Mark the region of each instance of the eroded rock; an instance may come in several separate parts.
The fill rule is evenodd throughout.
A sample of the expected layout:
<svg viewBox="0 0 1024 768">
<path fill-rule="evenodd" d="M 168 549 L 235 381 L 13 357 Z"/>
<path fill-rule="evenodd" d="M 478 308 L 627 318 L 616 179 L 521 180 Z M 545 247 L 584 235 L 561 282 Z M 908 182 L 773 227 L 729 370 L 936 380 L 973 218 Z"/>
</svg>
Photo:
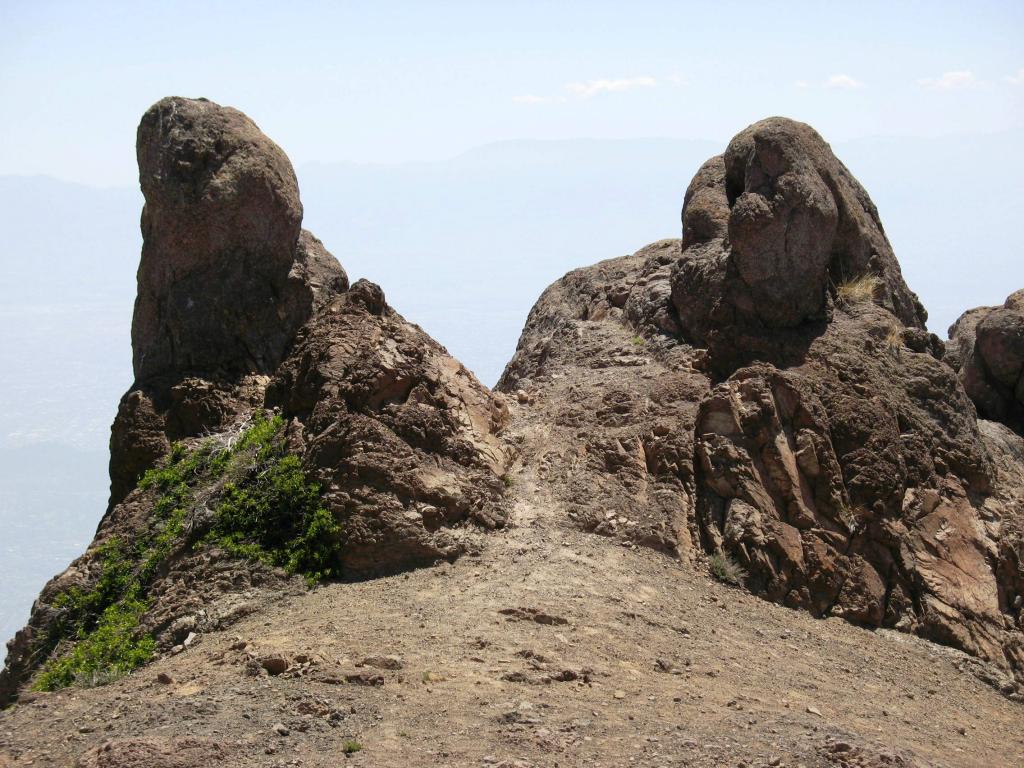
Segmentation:
<svg viewBox="0 0 1024 768">
<path fill-rule="evenodd" d="M 226 450 L 277 409 L 282 419 L 280 439 L 317 491 L 334 529 L 328 573 L 357 578 L 450 560 L 480 546 L 476 532 L 503 526 L 508 513 L 502 479 L 510 453 L 499 436 L 508 418 L 507 406 L 432 339 L 389 307 L 380 287 L 361 279 L 350 287 L 344 270 L 316 237 L 301 229 L 302 210 L 295 175 L 285 154 L 241 112 L 203 100 L 172 98 L 158 102 L 143 115 L 138 134 L 140 181 L 146 201 L 142 219 L 144 241 L 132 335 L 135 382 L 120 403 L 111 438 L 111 499 L 92 546 L 43 590 L 27 625 L 12 642 L 0 681 L 0 704 L 10 701 L 46 660 L 63 656 L 75 641 L 60 634 L 68 621 L 67 591 L 93 589 L 108 566 L 111 544 L 128 553 L 138 541 L 157 561 L 132 565 L 147 598 L 136 635 L 153 637 L 157 650 L 184 649 L 183 634 L 220 629 L 261 606 L 304 588 L 298 577 L 207 542 L 217 502 L 237 479 L 208 474 L 181 499 L 163 499 L 159 484 L 138 488 L 138 479 L 180 443 L 178 458 L 203 450 Z M 185 505 L 172 527 L 167 518 L 173 505 Z M 281 674 L 283 659 L 266 668 Z M 165 543 L 152 537 L 169 529 Z"/>
<path fill-rule="evenodd" d="M 967 311 L 950 327 L 946 353 L 950 363 L 956 368 L 965 389 L 977 408 L 979 416 L 1004 423 L 1019 433 L 1024 432 L 1024 290 L 1010 295 L 1002 307 L 981 307 Z"/>
<path fill-rule="evenodd" d="M 958 323 L 948 352 L 925 328 L 926 313 L 905 283 L 870 197 L 815 132 L 804 124 L 773 117 L 750 126 L 699 169 L 684 196 L 682 240 L 654 243 L 636 254 L 574 271 L 548 289 L 532 310 L 516 353 L 498 386 L 510 392 L 524 379 L 534 387 L 539 410 L 574 444 L 551 454 L 526 452 L 559 494 L 565 489 L 567 515 L 582 528 L 652 546 L 629 526 L 633 518 L 659 520 L 677 554 L 704 550 L 733 559 L 748 588 L 772 601 L 873 627 L 894 627 L 963 649 L 1024 677 L 1021 655 L 1021 473 L 1019 437 L 977 418 L 970 399 L 986 398 L 1005 421 L 1020 375 L 1018 329 L 1019 293 L 1003 308 L 974 310 Z"/>
</svg>

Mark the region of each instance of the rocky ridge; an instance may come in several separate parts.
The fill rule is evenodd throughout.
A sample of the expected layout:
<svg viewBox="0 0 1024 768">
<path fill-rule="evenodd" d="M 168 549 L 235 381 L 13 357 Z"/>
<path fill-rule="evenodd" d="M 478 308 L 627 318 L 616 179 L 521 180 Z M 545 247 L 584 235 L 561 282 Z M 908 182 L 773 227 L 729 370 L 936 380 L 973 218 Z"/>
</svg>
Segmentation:
<svg viewBox="0 0 1024 768">
<path fill-rule="evenodd" d="M 531 313 L 517 351 L 497 388 L 538 402 L 573 450 L 542 454 L 546 472 L 560 478 L 567 515 L 584 528 L 692 556 L 700 551 L 737 561 L 746 587 L 771 600 L 821 616 L 836 615 L 868 627 L 891 626 L 967 650 L 1018 676 L 1024 674 L 1021 603 L 1021 440 L 1012 417 L 999 423 L 976 418 L 977 380 L 1008 403 L 1020 374 L 1015 302 L 980 321 L 977 309 L 954 327 L 953 347 L 972 350 L 951 366 L 942 343 L 924 328 L 926 313 L 905 283 L 869 196 L 811 127 L 773 117 L 747 128 L 699 170 L 684 197 L 682 240 L 658 242 L 632 255 L 572 272 L 546 291 Z M 981 349 L 1004 363 L 995 379 Z"/>
<path fill-rule="evenodd" d="M 287 452 L 300 457 L 304 472 L 318 484 L 325 509 L 342 527 L 332 569 L 352 579 L 453 558 L 476 547 L 472 527 L 500 527 L 508 516 L 501 477 L 506 457 L 498 435 L 508 414 L 505 406 L 431 338 L 387 306 L 382 289 L 364 280 L 350 285 L 343 268 L 302 225 L 296 178 L 286 155 L 242 113 L 207 101 L 168 97 L 147 110 L 137 131 L 140 181 L 145 197 L 142 225 L 144 240 L 132 333 L 135 382 L 122 399 L 111 433 L 111 502 L 88 551 L 43 588 L 27 626 L 10 643 L 6 668 L 0 675 L 0 700 L 9 702 L 23 683 L 66 646 L 67 595 L 103 582 L 105 543 L 142 541 L 169 522 L 155 519 L 160 492 L 138 484 L 145 471 L 165 463 L 174 443 L 188 450 L 232 445 L 261 413 L 279 413 Z M 224 491 L 215 485 L 188 498 L 184 529 L 145 586 L 153 599 L 141 624 L 163 650 L 181 643 L 190 631 L 225 625 L 266 600 L 288 593 L 286 574 L 201 545 L 210 523 L 209 507 Z"/>
<path fill-rule="evenodd" d="M 381 288 L 364 280 L 351 284 L 340 265 L 302 225 L 298 187 L 288 159 L 245 115 L 207 101 L 172 98 L 157 103 L 142 117 L 138 140 L 144 242 L 132 335 L 135 382 L 123 398 L 111 434 L 111 502 L 88 551 L 44 588 L 28 624 L 10 644 L 0 694 L 7 704 L 85 646 L 84 638 L 110 625 L 103 606 L 132 607 L 135 637 L 150 638 L 156 655 L 179 656 L 201 639 L 304 595 L 302 576 L 367 579 L 473 554 L 514 565 L 536 542 L 514 549 L 517 534 L 486 535 L 511 523 L 546 537 L 575 529 L 670 555 L 681 567 L 664 572 L 655 588 L 671 593 L 710 572 L 774 603 L 871 628 L 891 628 L 962 650 L 981 661 L 966 665 L 1015 702 L 1024 698 L 1024 440 L 1020 437 L 1024 318 L 1017 293 L 1001 308 L 972 309 L 952 327 L 947 344 L 925 330 L 926 312 L 906 285 L 870 197 L 811 127 L 775 117 L 749 127 L 699 170 L 684 197 L 682 239 L 659 241 L 633 254 L 572 272 L 546 290 L 531 312 L 515 355 L 492 393 L 435 342 L 387 305 Z M 518 605 L 498 613 L 545 625 L 560 617 Z M 284 506 L 255 497 L 268 478 L 282 478 Z M 142 742 L 124 749 L 155 757 L 178 746 Z M 74 613 L 106 590 L 100 613 Z M 268 519 L 291 532 L 283 543 L 268 532 Z M 90 752 L 82 764 L 104 764 L 103 752 Z M 548 572 L 540 559 L 532 577 L 540 583 Z"/>
</svg>

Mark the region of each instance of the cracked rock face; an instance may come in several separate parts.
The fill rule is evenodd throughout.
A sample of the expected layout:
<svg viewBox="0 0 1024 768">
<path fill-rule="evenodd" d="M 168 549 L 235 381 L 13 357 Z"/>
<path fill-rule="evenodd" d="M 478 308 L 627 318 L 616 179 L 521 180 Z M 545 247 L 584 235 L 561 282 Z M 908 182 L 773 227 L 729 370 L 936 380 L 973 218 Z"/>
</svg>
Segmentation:
<svg viewBox="0 0 1024 768">
<path fill-rule="evenodd" d="M 644 531 L 663 530 L 675 539 L 659 546 L 693 558 L 701 549 L 731 557 L 746 573 L 745 586 L 768 599 L 821 616 L 838 616 L 868 627 L 893 627 L 960 648 L 1024 676 L 1021 547 L 1024 440 L 998 424 L 978 420 L 974 409 L 1013 425 L 1021 372 L 1020 293 L 1002 308 L 974 310 L 954 326 L 947 362 L 942 342 L 925 330 L 926 312 L 906 285 L 870 197 L 812 128 L 775 117 L 749 126 L 699 169 L 684 196 L 682 241 L 661 241 L 632 255 L 573 272 L 547 290 L 531 313 L 515 356 L 498 386 L 511 392 L 522 388 L 538 418 L 574 429 L 575 450 L 553 451 L 539 465 L 565 493 L 568 517 L 586 529 L 648 545 Z M 857 296 L 839 289 L 846 280 L 865 276 L 871 289 Z M 638 497 L 669 501 L 632 511 Z M 682 393 L 678 404 L 664 398 L 665 391 Z M 659 460 L 670 445 L 672 461 Z"/>
</svg>

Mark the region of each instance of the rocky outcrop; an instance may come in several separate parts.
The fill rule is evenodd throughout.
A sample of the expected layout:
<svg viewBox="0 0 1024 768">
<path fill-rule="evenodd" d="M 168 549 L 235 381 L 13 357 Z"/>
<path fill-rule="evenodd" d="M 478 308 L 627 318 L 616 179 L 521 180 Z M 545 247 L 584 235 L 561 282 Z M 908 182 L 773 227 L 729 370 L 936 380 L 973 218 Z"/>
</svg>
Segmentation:
<svg viewBox="0 0 1024 768">
<path fill-rule="evenodd" d="M 1024 431 L 1024 289 L 1011 295 L 1001 307 L 982 307 L 966 311 L 949 329 L 949 340 L 946 345 L 948 361 L 958 372 L 965 390 L 975 405 L 980 416 L 1006 424 L 1020 434 Z"/>
<path fill-rule="evenodd" d="M 672 301 L 687 339 L 711 351 L 716 369 L 724 373 L 758 358 L 789 356 L 788 364 L 795 363 L 806 341 L 802 332 L 818 333 L 834 307 L 838 286 L 858 278 L 871 278 L 878 302 L 906 327 L 923 329 L 927 313 L 905 284 L 875 208 L 867 193 L 811 127 L 781 118 L 771 118 L 750 126 L 731 141 L 723 155 L 709 160 L 695 176 L 684 197 L 682 253 L 671 278 Z"/>
<path fill-rule="evenodd" d="M 135 383 L 122 400 L 111 433 L 111 502 L 89 551 L 45 587 L 0 676 L 0 703 L 8 701 L 42 668 L 73 655 L 97 628 L 125 636 L 131 664 L 182 647 L 256 609 L 325 577 L 364 578 L 456 558 L 481 547 L 483 532 L 504 526 L 513 507 L 523 525 L 556 518 L 629 547 L 650 547 L 711 569 L 771 601 L 870 627 L 890 627 L 963 649 L 1024 682 L 1024 442 L 1019 433 L 1024 352 L 1020 293 L 1000 308 L 974 309 L 958 321 L 946 346 L 925 329 L 926 312 L 904 282 L 872 200 L 809 126 L 775 117 L 749 127 L 700 168 L 684 197 L 682 240 L 659 240 L 634 254 L 573 271 L 546 290 L 531 312 L 514 356 L 492 394 L 431 338 L 388 306 L 381 288 L 362 279 L 352 283 L 320 242 L 302 228 L 297 184 L 287 157 L 242 114 L 202 100 L 164 99 L 147 112 L 138 131 L 144 242 L 133 331 Z M 1019 683 L 1007 682 L 1003 692 L 1020 697 Z"/>
<path fill-rule="evenodd" d="M 574 398 L 576 450 L 564 449 L 561 464 L 588 470 L 555 474 L 576 504 L 565 504 L 575 522 L 643 544 L 643 537 L 602 527 L 609 506 L 627 508 L 637 489 L 670 485 L 676 491 L 669 504 L 648 506 L 661 530 L 677 534 L 672 548 L 681 553 L 701 550 L 735 562 L 747 588 L 775 602 L 872 627 L 894 627 L 964 649 L 1024 678 L 1020 540 L 1020 439 L 1010 431 L 975 417 L 967 359 L 983 371 L 985 383 L 1007 397 L 1017 385 L 1015 306 L 959 323 L 978 337 L 960 341 L 960 376 L 944 358 L 944 345 L 925 330 L 926 313 L 905 282 L 869 195 L 809 126 L 775 117 L 745 129 L 697 172 L 684 197 L 682 240 L 657 243 L 635 254 L 571 273 L 546 291 L 532 312 L 499 389 L 525 391 L 528 409 L 547 411 L 537 418 L 559 421 Z M 671 462 L 658 462 L 661 445 L 672 445 Z M 665 390 L 679 393 L 679 405 L 662 403 Z M 614 505 L 595 489 L 615 488 Z M 597 377 L 604 366 L 614 367 L 607 382 Z"/>
<path fill-rule="evenodd" d="M 324 568 L 310 571 L 292 556 L 293 569 L 317 579 L 324 573 L 355 579 L 453 559 L 478 546 L 474 531 L 500 527 L 508 516 L 502 477 L 509 457 L 499 434 L 508 418 L 505 404 L 427 335 L 388 306 L 381 288 L 362 279 L 350 287 L 345 271 L 313 235 L 301 229 L 302 210 L 295 175 L 285 154 L 242 113 L 201 99 L 166 98 L 143 115 L 138 134 L 139 179 L 146 199 L 141 222 L 144 239 L 132 333 L 135 382 L 121 401 L 111 434 L 111 500 L 90 549 L 45 587 L 26 626 L 10 644 L 6 667 L 0 675 L 0 703 L 10 701 L 41 666 L 74 650 L 70 632 L 91 631 L 107 604 L 138 613 L 138 634 L 154 638 L 158 652 L 184 642 L 191 633 L 225 626 L 261 604 L 303 588 L 301 580 L 247 556 L 259 543 L 231 533 L 211 539 L 222 499 L 241 506 L 243 524 L 295 527 L 299 521 L 277 519 L 285 497 L 300 500 L 315 492 L 319 512 L 307 504 L 307 539 L 294 540 Z M 282 425 L 258 447 L 246 448 L 253 425 Z M 146 470 L 165 465 L 180 474 L 138 485 Z M 270 490 L 264 506 L 246 495 L 245 481 Z M 299 462 L 301 475 L 279 461 L 285 453 Z M 259 479 L 277 470 L 279 486 Z"/>
<path fill-rule="evenodd" d="M 169 449 L 169 442 L 225 428 L 260 401 L 265 376 L 273 372 L 291 346 L 295 334 L 325 302 L 348 287 L 346 272 L 313 235 L 301 229 L 302 211 L 295 174 L 286 155 L 244 113 L 200 99 L 164 98 L 145 112 L 138 129 L 137 150 L 141 186 L 145 199 L 142 217 L 143 246 L 132 329 L 134 384 L 121 401 L 111 440 L 111 507 L 123 499 L 144 471 Z"/>
<path fill-rule="evenodd" d="M 361 578 L 460 556 L 472 544 L 457 527 L 470 522 L 489 530 L 503 525 L 507 517 L 502 479 L 508 450 L 497 436 L 507 423 L 507 408 L 429 336 L 388 307 L 380 287 L 361 279 L 327 306 L 321 317 L 300 332 L 293 352 L 280 367 L 267 390 L 267 405 L 279 408 L 294 426 L 293 445 L 317 471 L 329 510 L 344 523 L 341 570 L 350 577 Z"/>
<path fill-rule="evenodd" d="M 141 223 L 144 241 L 132 329 L 134 375 L 141 380 L 186 372 L 231 374 L 272 371 L 286 352 L 296 331 L 310 317 L 318 300 L 347 286 L 346 274 L 315 238 L 301 231 L 302 210 L 295 174 L 284 152 L 241 112 L 206 101 L 170 98 L 158 102 L 145 113 L 138 128 L 137 151 L 140 183 L 145 199 Z"/>
<path fill-rule="evenodd" d="M 702 369 L 707 355 L 664 334 L 678 331 L 669 300 L 668 275 L 678 256 L 678 241 L 665 239 L 631 255 L 573 271 L 547 289 L 531 311 L 517 349 L 496 388 L 516 396 L 513 439 L 520 439 L 521 470 L 533 474 L 551 493 L 542 503 L 555 505 L 572 524 L 630 545 L 643 545 L 690 559 L 700 539 L 695 523 L 694 427 L 700 402 L 710 388 L 710 379 Z"/>
</svg>

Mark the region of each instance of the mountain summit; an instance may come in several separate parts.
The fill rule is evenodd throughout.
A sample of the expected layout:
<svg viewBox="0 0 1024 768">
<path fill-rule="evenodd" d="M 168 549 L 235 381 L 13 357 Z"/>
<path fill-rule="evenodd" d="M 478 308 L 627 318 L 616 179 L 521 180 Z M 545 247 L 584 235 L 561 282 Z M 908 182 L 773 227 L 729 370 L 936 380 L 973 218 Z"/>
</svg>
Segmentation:
<svg viewBox="0 0 1024 768">
<path fill-rule="evenodd" d="M 530 313 L 516 352 L 494 392 L 387 304 L 381 287 L 348 275 L 302 223 L 298 186 L 289 159 L 244 114 L 202 99 L 167 98 L 147 110 L 137 131 L 144 239 L 132 331 L 134 378 L 111 429 L 110 503 L 88 551 L 47 584 L 9 649 L 0 684 L 4 726 L 0 749 L 40 764 L 172 766 L 277 764 L 456 765 L 600 765 L 633 749 L 639 764 L 719 765 L 744 760 L 812 765 L 929 765 L 957 738 L 972 765 L 1010 764 L 1024 753 L 1017 725 L 1024 694 L 1024 377 L 1024 310 L 1019 296 L 963 315 L 946 344 L 925 329 L 926 311 L 905 283 L 871 198 L 812 127 L 779 117 L 753 124 L 701 167 L 684 195 L 681 240 L 660 240 L 630 255 L 571 272 L 546 290 Z M 943 732 L 965 707 L 987 728 Z"/>
</svg>

